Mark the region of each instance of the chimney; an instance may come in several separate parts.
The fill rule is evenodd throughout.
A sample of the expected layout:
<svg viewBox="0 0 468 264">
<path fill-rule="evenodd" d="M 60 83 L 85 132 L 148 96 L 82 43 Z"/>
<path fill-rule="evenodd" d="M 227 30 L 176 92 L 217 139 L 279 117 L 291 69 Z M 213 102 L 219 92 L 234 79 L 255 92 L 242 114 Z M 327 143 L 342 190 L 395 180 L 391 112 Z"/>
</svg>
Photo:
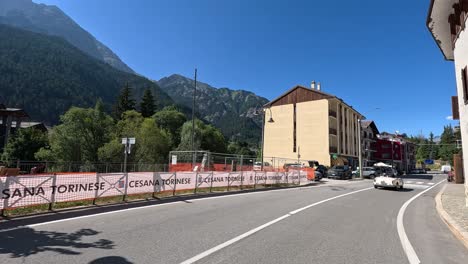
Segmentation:
<svg viewBox="0 0 468 264">
<path fill-rule="evenodd" d="M 314 81 L 312 81 L 311 84 L 311 89 L 314 90 L 315 90 L 316 86 L 316 82 Z"/>
<path fill-rule="evenodd" d="M 321 84 L 319 81 L 317 85 L 317 90 L 320 91 L 321 89 Z"/>
</svg>

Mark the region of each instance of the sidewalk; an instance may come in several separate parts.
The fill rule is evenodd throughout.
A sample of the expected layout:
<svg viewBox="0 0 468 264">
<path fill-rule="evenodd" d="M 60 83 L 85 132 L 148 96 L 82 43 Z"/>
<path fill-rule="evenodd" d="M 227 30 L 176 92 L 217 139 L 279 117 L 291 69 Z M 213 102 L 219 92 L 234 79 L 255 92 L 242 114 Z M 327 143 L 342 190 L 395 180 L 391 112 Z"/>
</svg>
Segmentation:
<svg viewBox="0 0 468 264">
<path fill-rule="evenodd" d="M 468 248 L 468 207 L 465 206 L 465 188 L 463 184 L 455 184 L 447 183 L 436 197 L 436 201 L 437 209 L 441 217 L 447 224 L 456 237 Z"/>
</svg>

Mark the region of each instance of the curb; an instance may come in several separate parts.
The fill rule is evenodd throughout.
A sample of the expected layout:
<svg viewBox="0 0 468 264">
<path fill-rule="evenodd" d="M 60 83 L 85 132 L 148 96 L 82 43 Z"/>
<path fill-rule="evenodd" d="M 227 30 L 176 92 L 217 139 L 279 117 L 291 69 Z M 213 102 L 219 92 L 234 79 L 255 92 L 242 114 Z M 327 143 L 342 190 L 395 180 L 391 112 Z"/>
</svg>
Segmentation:
<svg viewBox="0 0 468 264">
<path fill-rule="evenodd" d="M 441 218 L 447 225 L 451 231 L 460 241 L 468 250 L 468 232 L 465 232 L 453 219 L 445 210 L 443 207 L 441 197 L 447 185 L 446 183 L 439 193 L 435 196 L 436 208 L 438 213 Z"/>
</svg>

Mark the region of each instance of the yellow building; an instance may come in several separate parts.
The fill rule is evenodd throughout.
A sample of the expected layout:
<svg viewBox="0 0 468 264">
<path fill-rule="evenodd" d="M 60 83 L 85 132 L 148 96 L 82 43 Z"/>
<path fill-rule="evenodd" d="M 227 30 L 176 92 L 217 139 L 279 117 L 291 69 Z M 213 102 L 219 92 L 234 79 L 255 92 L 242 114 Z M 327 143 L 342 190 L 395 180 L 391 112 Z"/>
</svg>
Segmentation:
<svg viewBox="0 0 468 264">
<path fill-rule="evenodd" d="M 292 160 L 315 161 L 327 166 L 338 165 L 349 165 L 354 167 L 358 166 L 358 120 L 364 118 L 361 114 L 337 97 L 320 91 L 320 84 L 316 90 L 313 82 L 311 88 L 297 86 L 291 89 L 276 99 L 265 105 L 265 120 L 271 120 L 264 123 L 264 139 L 263 150 L 264 162 L 269 162 L 273 156 Z"/>
</svg>

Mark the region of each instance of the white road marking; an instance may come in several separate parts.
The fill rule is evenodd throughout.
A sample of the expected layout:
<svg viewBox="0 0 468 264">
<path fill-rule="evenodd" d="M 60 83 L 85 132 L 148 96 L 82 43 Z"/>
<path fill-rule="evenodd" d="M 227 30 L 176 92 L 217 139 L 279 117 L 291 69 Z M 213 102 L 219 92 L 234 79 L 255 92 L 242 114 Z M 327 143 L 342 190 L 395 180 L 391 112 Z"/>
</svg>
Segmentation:
<svg viewBox="0 0 468 264">
<path fill-rule="evenodd" d="M 347 193 L 330 198 L 320 201 L 298 209 L 290 212 L 287 214 L 277 218 L 269 222 L 242 234 L 214 247 L 203 252 L 185 261 L 181 262 L 181 264 L 191 264 L 204 258 L 216 252 L 237 242 L 265 228 L 283 220 L 291 216 L 309 208 L 326 202 L 346 196 L 360 192 L 368 190 L 373 189 L 373 187 L 371 187 Z"/>
<path fill-rule="evenodd" d="M 413 181 L 404 181 L 404 183 L 413 183 Z"/>
<path fill-rule="evenodd" d="M 406 188 L 413 189 L 426 189 L 430 187 L 426 185 L 410 184 L 404 184 L 405 189 Z"/>
<path fill-rule="evenodd" d="M 399 237 L 403 248 L 406 254 L 410 264 L 418 264 L 421 262 L 420 261 L 417 255 L 406 234 L 405 229 L 403 223 L 403 217 L 406 209 L 410 203 L 423 194 L 427 192 L 441 183 L 446 181 L 447 180 L 442 180 L 431 187 L 417 194 L 404 203 L 402 207 L 400 209 L 397 216 L 397 228 Z"/>
<path fill-rule="evenodd" d="M 436 183 L 429 182 L 428 185 L 434 185 Z"/>
<path fill-rule="evenodd" d="M 76 220 L 111 214 L 143 209 L 151 208 L 166 205 L 180 204 L 185 202 L 179 201 L 175 201 L 162 204 L 149 205 L 145 206 L 123 209 L 107 212 L 75 217 L 45 222 L 39 223 L 23 226 L 14 227 L 14 228 L 0 230 L 0 233 L 10 231 L 21 229 L 26 227 L 31 228 L 39 226 L 58 223 L 63 222 Z M 196 198 L 187 200 L 186 201 L 190 202 L 202 200 L 216 199 L 227 198 L 235 196 L 251 195 L 256 194 L 260 194 L 268 192 L 291 191 L 309 189 L 322 187 L 326 187 L 362 182 L 360 181 L 355 181 L 351 182 L 343 183 L 336 184 L 332 183 L 329 185 L 307 186 L 292 188 L 273 190 L 266 190 L 257 192 L 253 192 L 236 194 L 229 194 L 220 196 Z"/>
<path fill-rule="evenodd" d="M 416 184 L 424 184 L 424 182 L 416 182 Z"/>
</svg>

